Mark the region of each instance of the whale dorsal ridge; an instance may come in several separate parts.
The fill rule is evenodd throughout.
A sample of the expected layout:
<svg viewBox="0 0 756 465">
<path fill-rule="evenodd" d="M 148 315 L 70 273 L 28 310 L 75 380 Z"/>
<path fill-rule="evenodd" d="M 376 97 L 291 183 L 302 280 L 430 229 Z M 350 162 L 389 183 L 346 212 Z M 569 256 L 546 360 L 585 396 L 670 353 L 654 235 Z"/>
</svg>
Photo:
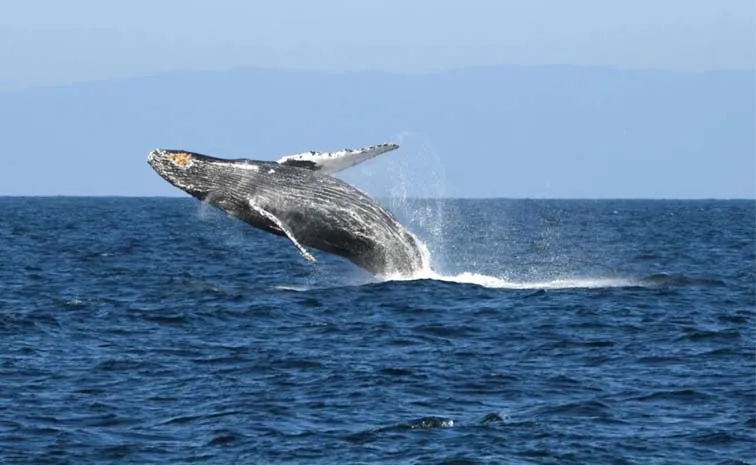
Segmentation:
<svg viewBox="0 0 756 465">
<path fill-rule="evenodd" d="M 396 144 L 388 143 L 355 149 L 348 149 L 331 152 L 316 152 L 314 151 L 285 156 L 278 160 L 279 164 L 283 165 L 300 167 L 319 171 L 326 174 L 333 174 L 379 155 L 396 149 L 400 146 Z"/>
</svg>

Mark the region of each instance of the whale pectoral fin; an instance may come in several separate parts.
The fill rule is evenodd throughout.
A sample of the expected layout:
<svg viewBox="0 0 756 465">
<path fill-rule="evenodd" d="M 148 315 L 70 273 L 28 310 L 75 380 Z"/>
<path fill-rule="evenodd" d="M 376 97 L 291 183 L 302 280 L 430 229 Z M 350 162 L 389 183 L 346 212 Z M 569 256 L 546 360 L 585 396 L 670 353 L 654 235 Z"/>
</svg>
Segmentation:
<svg viewBox="0 0 756 465">
<path fill-rule="evenodd" d="M 278 227 L 295 246 L 303 257 L 312 263 L 316 263 L 315 257 L 308 252 L 296 239 L 289 228 L 277 217 L 275 215 L 256 204 L 253 200 L 249 200 L 248 202 L 251 209 L 272 222 Z"/>
<path fill-rule="evenodd" d="M 398 144 L 381 144 L 357 149 L 348 149 L 332 152 L 315 152 L 315 151 L 286 156 L 277 161 L 281 165 L 301 167 L 319 171 L 326 174 L 333 174 L 379 155 L 398 148 Z"/>
</svg>

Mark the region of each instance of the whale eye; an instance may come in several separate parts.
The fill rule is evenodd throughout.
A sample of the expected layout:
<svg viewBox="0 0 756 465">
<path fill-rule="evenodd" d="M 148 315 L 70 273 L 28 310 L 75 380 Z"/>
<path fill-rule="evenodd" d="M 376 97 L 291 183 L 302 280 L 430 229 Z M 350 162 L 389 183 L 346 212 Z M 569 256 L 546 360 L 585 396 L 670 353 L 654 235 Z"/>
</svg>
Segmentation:
<svg viewBox="0 0 756 465">
<path fill-rule="evenodd" d="M 171 153 L 168 157 L 174 165 L 184 168 L 190 167 L 193 163 L 193 159 L 191 155 L 187 153 L 183 152 L 177 152 L 175 153 Z"/>
</svg>

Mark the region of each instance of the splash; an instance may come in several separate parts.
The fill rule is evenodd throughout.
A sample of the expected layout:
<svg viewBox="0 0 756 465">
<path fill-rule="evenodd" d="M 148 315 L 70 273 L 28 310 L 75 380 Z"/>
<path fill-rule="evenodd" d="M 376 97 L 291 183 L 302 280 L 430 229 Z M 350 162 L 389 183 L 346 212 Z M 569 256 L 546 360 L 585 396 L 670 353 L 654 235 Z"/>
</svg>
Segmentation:
<svg viewBox="0 0 756 465">
<path fill-rule="evenodd" d="M 596 277 L 563 277 L 552 279 L 519 281 L 497 276 L 467 271 L 459 273 L 444 273 L 448 245 L 445 239 L 447 223 L 451 224 L 453 220 L 445 209 L 446 180 L 444 167 L 439 155 L 428 138 L 414 132 L 404 131 L 395 136 L 408 155 L 401 157 L 396 157 L 386 173 L 391 181 L 388 185 L 390 210 L 413 231 L 422 253 L 424 266 L 420 271 L 411 275 L 392 275 L 381 277 L 385 281 L 431 280 L 477 285 L 489 288 L 504 289 L 559 289 L 602 288 L 644 286 L 648 284 L 643 279 Z"/>
<path fill-rule="evenodd" d="M 486 288 L 519 290 L 530 289 L 538 290 L 561 289 L 583 289 L 648 286 L 650 284 L 641 279 L 625 278 L 565 278 L 549 280 L 523 281 L 514 281 L 495 276 L 488 275 L 471 272 L 465 272 L 454 275 L 443 275 L 428 268 L 411 276 L 391 275 L 384 277 L 384 281 L 402 281 L 431 280 L 454 283 L 479 285 Z"/>
<path fill-rule="evenodd" d="M 646 287 L 655 283 L 647 279 L 591 277 L 561 278 L 545 280 L 521 281 L 515 281 L 496 276 L 472 272 L 464 272 L 457 274 L 445 274 L 434 271 L 433 266 L 434 261 L 429 248 L 423 240 L 415 236 L 423 256 L 424 267 L 416 273 L 409 275 L 394 274 L 381 277 L 385 281 L 404 281 L 431 280 L 454 283 L 479 285 L 486 288 L 519 290 L 526 289 L 542 290 L 555 289 L 583 289 L 629 287 Z"/>
<path fill-rule="evenodd" d="M 425 271 L 433 267 L 437 269 L 444 267 L 443 258 L 444 241 L 446 229 L 446 215 L 444 198 L 446 194 L 446 174 L 440 155 L 428 138 L 416 132 L 402 131 L 396 137 L 402 147 L 409 153 L 402 157 L 397 157 L 389 168 L 389 176 L 392 181 L 389 185 L 389 209 L 399 218 L 401 223 L 409 225 L 420 247 Z"/>
</svg>

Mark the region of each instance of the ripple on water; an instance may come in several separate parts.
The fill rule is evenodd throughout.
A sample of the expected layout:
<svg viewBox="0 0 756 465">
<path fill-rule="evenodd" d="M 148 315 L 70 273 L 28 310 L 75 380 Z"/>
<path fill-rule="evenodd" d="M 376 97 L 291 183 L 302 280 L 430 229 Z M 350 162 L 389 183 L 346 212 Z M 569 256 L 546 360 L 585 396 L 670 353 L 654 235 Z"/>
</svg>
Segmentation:
<svg viewBox="0 0 756 465">
<path fill-rule="evenodd" d="M 221 216 L 198 215 L 196 203 L 174 199 L 0 199 L 0 237 L 5 259 L 0 264 L 0 463 L 389 463 L 645 463 L 696 464 L 752 462 L 756 416 L 754 306 L 753 246 L 756 241 L 753 202 L 539 201 L 443 201 L 449 223 L 437 249 L 450 270 L 412 280 L 380 281 L 360 273 L 346 261 L 321 253 L 316 267 L 303 262 L 286 240 L 256 231 Z"/>
</svg>

